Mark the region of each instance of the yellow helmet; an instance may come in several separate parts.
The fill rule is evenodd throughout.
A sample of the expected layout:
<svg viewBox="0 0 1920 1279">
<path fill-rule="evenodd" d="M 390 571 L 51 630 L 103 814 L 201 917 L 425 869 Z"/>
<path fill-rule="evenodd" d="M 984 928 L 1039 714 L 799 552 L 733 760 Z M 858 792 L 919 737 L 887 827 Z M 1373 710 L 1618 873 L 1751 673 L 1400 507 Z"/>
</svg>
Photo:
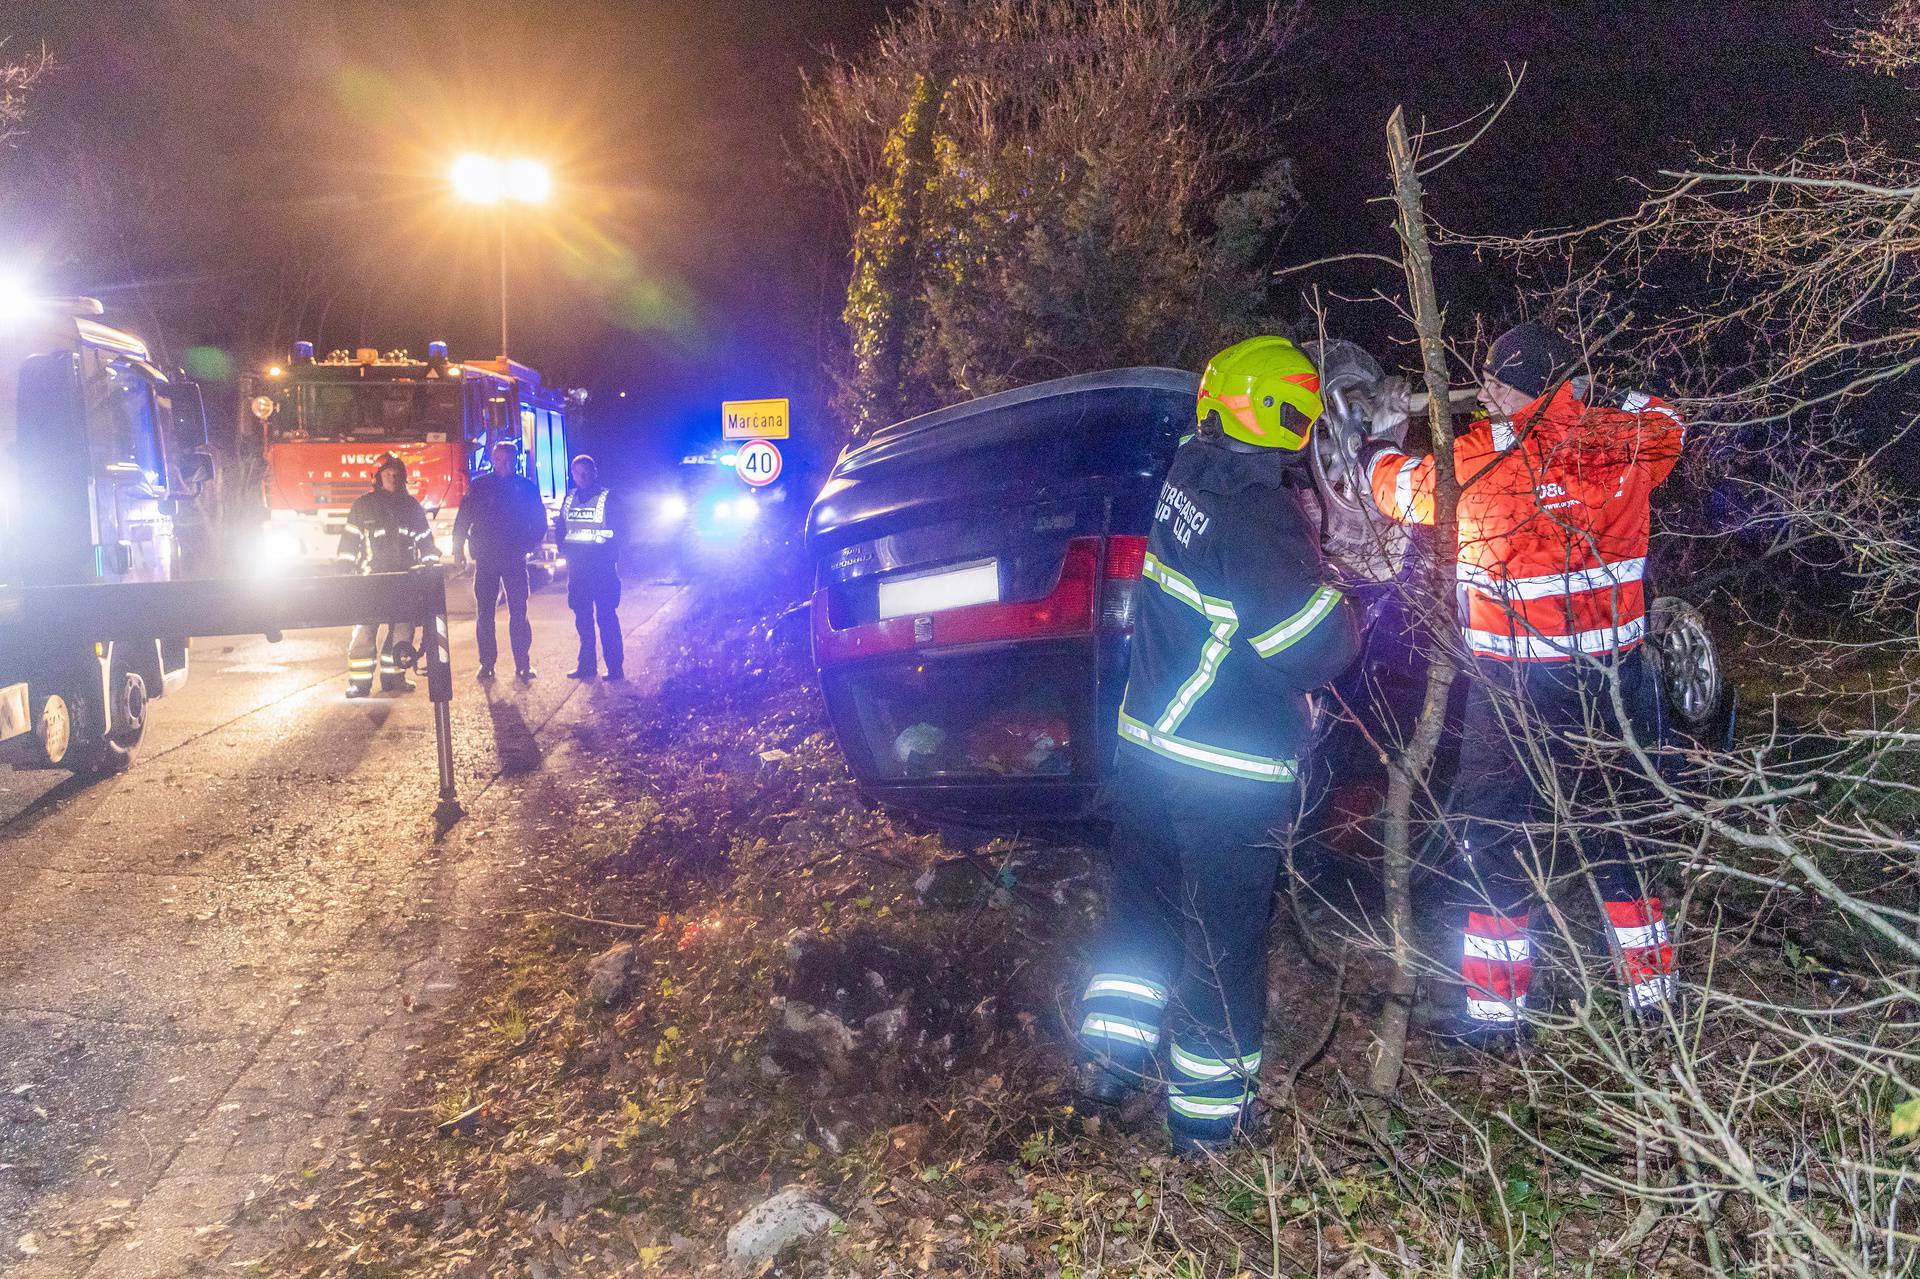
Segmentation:
<svg viewBox="0 0 1920 1279">
<path fill-rule="evenodd" d="M 1250 445 L 1296 451 L 1305 448 L 1312 425 L 1324 411 L 1318 372 L 1310 359 L 1286 338 L 1263 336 L 1245 340 L 1220 352 L 1209 363 L 1203 376 L 1196 407 L 1197 420 L 1203 424 L 1216 413 L 1226 436 Z"/>
</svg>

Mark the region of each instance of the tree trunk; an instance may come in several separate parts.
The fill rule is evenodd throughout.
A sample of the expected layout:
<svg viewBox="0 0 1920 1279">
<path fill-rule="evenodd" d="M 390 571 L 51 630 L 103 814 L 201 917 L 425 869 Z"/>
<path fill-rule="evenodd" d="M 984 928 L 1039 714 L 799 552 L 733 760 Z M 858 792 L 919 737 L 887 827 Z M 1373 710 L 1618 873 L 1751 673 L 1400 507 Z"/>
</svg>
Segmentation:
<svg viewBox="0 0 1920 1279">
<path fill-rule="evenodd" d="M 1435 539 L 1420 591 L 1424 641 L 1430 657 L 1423 707 L 1405 749 L 1391 764 L 1384 825 L 1384 879 L 1393 972 L 1377 1032 L 1377 1046 L 1368 1081 L 1370 1113 L 1379 1118 L 1398 1085 L 1417 980 L 1412 933 L 1413 801 L 1425 785 L 1444 729 L 1447 702 L 1456 671 L 1448 642 L 1455 626 L 1453 577 L 1458 548 L 1458 483 L 1453 464 L 1454 436 L 1448 394 L 1447 364 L 1415 152 L 1408 135 L 1402 110 L 1396 107 L 1387 125 L 1388 149 L 1404 271 L 1421 353 L 1435 459 Z"/>
</svg>

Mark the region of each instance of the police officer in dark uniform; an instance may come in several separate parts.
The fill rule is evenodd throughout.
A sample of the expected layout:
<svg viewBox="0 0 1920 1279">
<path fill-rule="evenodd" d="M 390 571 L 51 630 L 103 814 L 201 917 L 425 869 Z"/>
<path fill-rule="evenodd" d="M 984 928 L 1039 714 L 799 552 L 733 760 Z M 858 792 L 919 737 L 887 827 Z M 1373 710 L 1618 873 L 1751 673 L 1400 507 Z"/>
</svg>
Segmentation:
<svg viewBox="0 0 1920 1279">
<path fill-rule="evenodd" d="M 1307 357 L 1284 338 L 1260 337 L 1230 347 L 1208 364 L 1197 403 L 1198 429 L 1178 448 L 1159 498 L 1148 545 L 1129 676 L 1119 723 L 1112 901 L 1081 1003 L 1082 1087 L 1097 1100 L 1117 1101 L 1151 1073 L 1166 1038 L 1169 1133 L 1181 1151 L 1212 1150 L 1232 1137 L 1255 1093 L 1264 1031 L 1269 910 L 1279 867 L 1272 836 L 1290 826 L 1311 724 L 1308 692 L 1331 681 L 1357 657 L 1361 646 L 1352 610 L 1324 568 L 1317 529 L 1301 498 L 1311 482 L 1302 454 L 1322 408 L 1317 371 Z"/>
<path fill-rule="evenodd" d="M 419 565 L 437 563 L 439 557 L 425 509 L 408 492 L 408 471 L 402 459 L 387 453 L 375 468 L 375 487 L 355 501 L 349 511 L 338 551 L 338 561 L 359 573 L 405 572 Z M 385 645 L 379 644 L 380 622 L 356 624 L 348 646 L 349 699 L 369 696 L 377 664 L 383 692 L 407 692 L 416 687 L 404 676 L 415 660 L 417 619 L 389 619 Z"/>
<path fill-rule="evenodd" d="M 600 484 L 595 459 L 583 454 L 574 459 L 571 468 L 573 483 L 555 520 L 555 535 L 569 568 L 568 602 L 573 611 L 580 643 L 578 663 L 569 678 L 591 679 L 597 674 L 596 629 L 600 654 L 604 656 L 608 681 L 624 680 L 624 646 L 617 612 L 621 591 L 617 565 L 621 528 L 608 490 Z"/>
<path fill-rule="evenodd" d="M 526 556 L 538 547 L 546 531 L 546 512 L 534 482 L 516 473 L 519 451 L 512 441 L 500 441 L 490 449 L 491 472 L 475 478 L 458 511 L 452 536 L 455 561 L 463 560 L 470 546 L 474 566 L 475 628 L 480 680 L 492 679 L 498 654 L 494 612 L 503 593 L 509 610 L 508 635 L 517 674 L 523 681 L 534 677 L 531 655 L 532 630 L 528 614 L 529 581 Z"/>
</svg>

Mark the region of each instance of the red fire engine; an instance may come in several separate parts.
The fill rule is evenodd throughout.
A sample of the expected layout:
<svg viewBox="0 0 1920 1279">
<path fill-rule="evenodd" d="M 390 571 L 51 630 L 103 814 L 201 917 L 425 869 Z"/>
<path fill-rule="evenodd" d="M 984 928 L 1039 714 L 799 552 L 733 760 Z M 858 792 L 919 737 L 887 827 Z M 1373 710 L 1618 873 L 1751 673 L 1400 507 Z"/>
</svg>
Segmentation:
<svg viewBox="0 0 1920 1279">
<path fill-rule="evenodd" d="M 266 523 L 257 566 L 267 572 L 315 568 L 333 562 L 347 510 L 370 487 L 379 459 L 391 452 L 409 467 L 411 491 L 426 509 L 446 554 L 454 517 L 471 478 L 487 468 L 489 446 L 507 440 L 520 446 L 524 471 L 553 510 L 566 492 L 568 416 L 574 400 L 560 389 L 544 386 L 538 371 L 508 360 L 452 362 L 443 343 L 431 343 L 425 362 L 368 348 L 315 360 L 311 343 L 299 342 L 289 363 L 249 379 L 241 408 L 263 438 Z"/>
</svg>

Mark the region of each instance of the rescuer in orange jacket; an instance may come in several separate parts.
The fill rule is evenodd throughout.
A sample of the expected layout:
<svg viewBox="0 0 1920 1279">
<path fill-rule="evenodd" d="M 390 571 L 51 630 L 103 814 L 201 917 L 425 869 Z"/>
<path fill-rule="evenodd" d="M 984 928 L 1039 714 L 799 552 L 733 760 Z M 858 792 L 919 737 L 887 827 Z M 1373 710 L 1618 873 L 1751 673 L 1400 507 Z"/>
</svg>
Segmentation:
<svg viewBox="0 0 1920 1279">
<path fill-rule="evenodd" d="M 1463 1007 L 1456 1010 L 1459 1032 L 1474 1038 L 1511 1034 L 1518 1028 L 1532 974 L 1527 908 L 1537 879 L 1529 870 L 1524 824 L 1552 815 L 1536 778 L 1544 745 L 1555 789 L 1581 806 L 1643 802 L 1648 787 L 1631 762 L 1603 777 L 1582 764 L 1577 738 L 1622 735 L 1610 687 L 1616 679 L 1634 738 L 1651 747 L 1662 734 L 1656 679 L 1643 649 L 1651 492 L 1673 471 L 1685 431 L 1674 409 L 1640 391 L 1603 406 L 1585 378 L 1573 378 L 1577 355 L 1563 337 L 1527 323 L 1494 341 L 1482 371 L 1481 399 L 1491 414 L 1456 439 L 1453 464 L 1461 483 L 1457 596 L 1464 642 L 1475 660 L 1463 722 L 1455 805 L 1464 820 L 1454 906 L 1461 914 Z M 1619 953 L 1629 1006 L 1655 1014 L 1673 994 L 1673 958 L 1659 899 L 1647 894 L 1618 833 L 1582 833 L 1581 853 L 1600 888 Z M 1434 518 L 1434 460 L 1377 440 L 1362 452 L 1360 463 L 1379 511 L 1398 522 L 1431 523 Z"/>
</svg>

